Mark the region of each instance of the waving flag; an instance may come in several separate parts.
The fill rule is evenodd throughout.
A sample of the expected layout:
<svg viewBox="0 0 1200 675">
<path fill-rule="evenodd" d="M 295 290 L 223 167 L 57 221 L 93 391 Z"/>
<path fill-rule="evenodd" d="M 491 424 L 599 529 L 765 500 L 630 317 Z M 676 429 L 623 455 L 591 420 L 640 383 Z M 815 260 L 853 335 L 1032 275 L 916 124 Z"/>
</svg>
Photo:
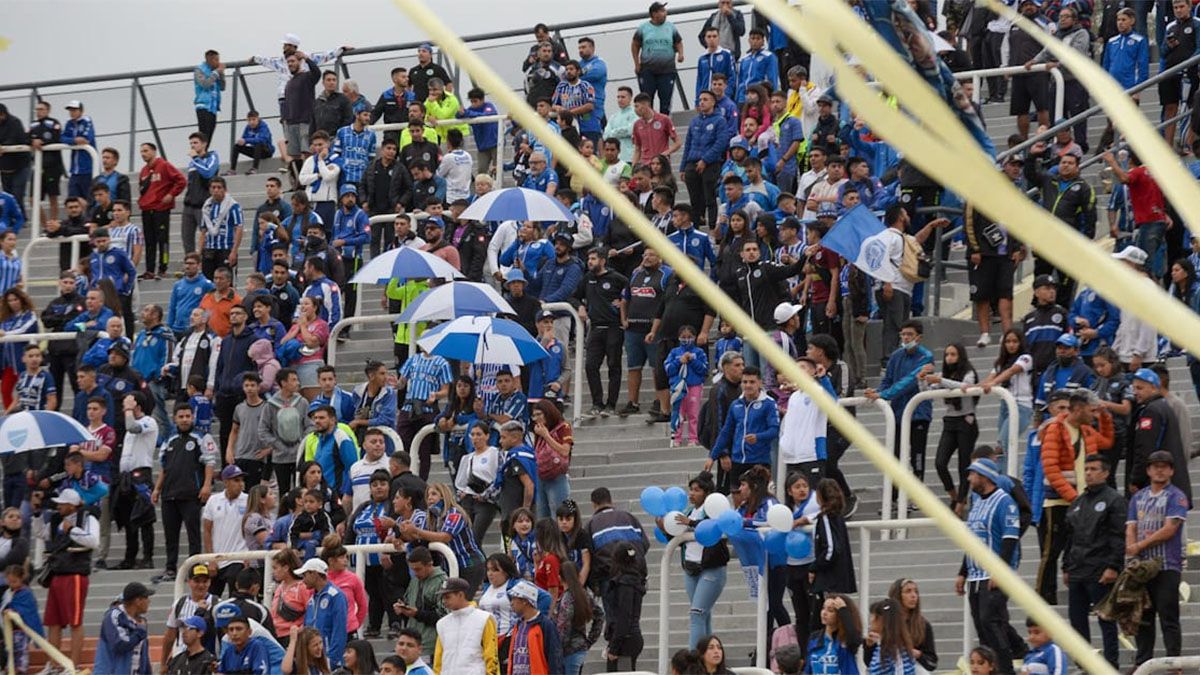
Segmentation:
<svg viewBox="0 0 1200 675">
<path fill-rule="evenodd" d="M 821 241 L 821 245 L 836 252 L 873 278 L 885 283 L 891 283 L 901 280 L 894 267 L 886 264 L 889 246 L 896 235 L 889 233 L 881 221 L 864 205 L 859 205 L 849 211 L 840 218 Z"/>
</svg>

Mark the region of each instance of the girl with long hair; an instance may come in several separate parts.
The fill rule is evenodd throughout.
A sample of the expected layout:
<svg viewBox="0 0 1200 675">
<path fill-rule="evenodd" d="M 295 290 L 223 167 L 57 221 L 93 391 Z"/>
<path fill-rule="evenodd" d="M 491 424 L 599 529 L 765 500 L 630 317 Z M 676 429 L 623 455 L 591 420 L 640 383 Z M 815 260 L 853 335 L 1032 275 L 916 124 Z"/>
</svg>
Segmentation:
<svg viewBox="0 0 1200 675">
<path fill-rule="evenodd" d="M 604 623 L 603 611 L 585 588 L 573 563 L 565 560 L 560 568 L 563 590 L 553 605 L 552 616 L 558 631 L 563 654 L 564 670 L 567 675 L 580 675 L 588 650 L 600 637 Z"/>
<path fill-rule="evenodd" d="M 738 512 L 744 520 L 753 523 L 753 529 L 748 533 L 758 538 L 757 526 L 766 524 L 768 509 L 779 502 L 769 492 L 771 477 L 770 470 L 761 466 L 756 466 L 742 474 L 739 480 L 737 493 L 734 497 Z M 783 600 L 787 585 L 788 568 L 785 558 L 777 556 L 768 556 L 768 608 L 767 631 L 768 641 L 774 626 L 783 626 L 792 624 Z M 757 569 L 756 564 L 748 561 L 743 557 L 743 548 L 739 546 L 739 540 L 748 534 L 744 529 L 732 542 L 744 569 Z M 768 648 L 767 643 L 758 648 Z"/>
<path fill-rule="evenodd" d="M 334 671 L 333 675 L 374 675 L 379 672 L 379 668 L 373 647 L 369 641 L 360 639 L 349 641 L 343 654 L 343 665 Z"/>
<path fill-rule="evenodd" d="M 300 298 L 297 309 L 297 317 L 281 341 L 281 347 L 287 349 L 290 341 L 296 348 L 295 358 L 286 364 L 295 369 L 300 380 L 301 394 L 307 401 L 312 401 L 320 391 L 318 381 L 318 368 L 324 364 L 324 356 L 330 333 L 330 325 L 318 315 L 317 299 L 308 296 Z"/>
<path fill-rule="evenodd" d="M 324 648 L 324 640 L 317 628 L 293 626 L 291 630 L 291 638 L 281 665 L 281 671 L 286 675 L 329 675 L 331 671 L 328 658 Z"/>
<path fill-rule="evenodd" d="M 722 641 L 714 633 L 703 636 L 694 643 L 696 652 L 700 657 L 706 675 L 733 675 L 733 671 L 726 666 L 726 656 Z"/>
<path fill-rule="evenodd" d="M 508 672 L 505 662 L 509 651 L 508 646 L 511 630 L 518 620 L 518 616 L 512 608 L 508 594 L 508 587 L 522 578 L 512 559 L 505 553 L 496 553 L 489 556 L 486 561 L 486 577 L 488 582 L 479 598 L 478 607 L 492 615 L 495 622 L 499 641 L 498 654 L 502 662 L 501 668 L 502 672 Z"/>
<path fill-rule="evenodd" d="M 18 288 L 11 288 L 3 293 L 3 301 L 0 305 L 0 336 L 34 333 L 38 332 L 38 322 L 33 302 L 25 292 Z M 0 346 L 0 393 L 5 410 L 12 404 L 14 387 L 25 368 L 22 357 L 26 343 L 10 342 Z"/>
<path fill-rule="evenodd" d="M 536 545 L 534 580 L 537 586 L 549 592 L 553 601 L 557 601 L 563 590 L 561 575 L 562 564 L 568 557 L 557 522 L 548 518 L 537 521 L 534 527 L 534 538 Z"/>
<path fill-rule="evenodd" d="M 298 472 L 300 479 L 300 487 L 306 490 L 315 490 L 323 495 L 323 508 L 335 527 L 346 519 L 346 515 L 341 505 L 341 500 L 334 498 L 333 492 L 325 478 L 320 463 L 310 460 L 302 463 Z"/>
<path fill-rule="evenodd" d="M 935 462 L 937 472 L 949 497 L 951 505 L 965 500 L 969 491 L 966 487 L 966 473 L 971 454 L 979 434 L 979 428 L 976 415 L 976 397 L 946 398 L 942 433 L 938 443 Z M 977 385 L 978 378 L 962 343 L 953 343 L 945 347 L 941 374 L 933 373 L 931 363 L 923 367 L 921 379 L 929 388 L 964 389 Z M 958 456 L 958 486 L 949 470 L 950 459 L 956 452 Z"/>
<path fill-rule="evenodd" d="M 905 577 L 894 581 L 887 596 L 898 604 L 902 620 L 912 644 L 910 652 L 914 660 L 922 667 L 931 672 L 937 669 L 938 659 L 932 626 L 921 612 L 920 591 L 916 581 Z"/>
<path fill-rule="evenodd" d="M 807 645 L 806 673 L 837 673 L 841 675 L 857 675 L 859 671 L 857 664 L 859 648 L 862 644 L 862 624 L 856 605 L 849 596 L 838 593 L 830 593 L 824 598 L 819 615 L 821 628 L 810 635 Z M 819 671 L 815 664 L 820 664 Z"/>
<path fill-rule="evenodd" d="M 356 633 L 367 620 L 369 601 L 363 581 L 350 566 L 350 554 L 343 544 L 342 539 L 338 534 L 330 534 L 323 539 L 321 557 L 328 565 L 327 582 L 334 584 L 345 596 L 347 601 L 346 628 L 348 633 Z"/>
<path fill-rule="evenodd" d="M 470 451 L 468 435 L 471 425 L 480 419 L 474 408 L 476 397 L 475 381 L 468 375 L 459 375 L 451 388 L 446 408 L 436 420 L 436 425 L 439 431 L 445 434 L 445 443 L 443 447 L 443 461 L 450 471 L 450 475 L 457 476 L 461 460 Z M 465 429 L 455 431 L 459 427 L 465 427 Z"/>
<path fill-rule="evenodd" d="M 379 469 L 371 475 L 369 485 L 369 499 L 360 503 L 347 521 L 347 538 L 353 536 L 356 545 L 370 545 L 382 543 L 382 539 L 376 525 L 378 519 L 390 513 L 389 494 L 391 476 L 387 470 Z M 369 639 L 379 638 L 384 616 L 391 608 L 391 603 L 385 599 L 390 591 L 383 559 L 388 556 L 378 553 L 367 554 L 363 583 L 368 596 L 368 622 L 363 636 Z"/>
<path fill-rule="evenodd" d="M 456 494 L 465 513 L 469 515 L 472 525 L 472 530 L 477 544 L 484 541 L 487 533 L 499 510 L 488 490 L 494 481 L 501 462 L 499 448 L 489 444 L 490 427 L 488 422 L 477 421 L 470 425 L 468 433 L 470 448 L 459 464 L 454 483 Z"/>
<path fill-rule="evenodd" d="M 583 526 L 578 506 L 574 500 L 566 499 L 556 509 L 555 516 L 568 557 L 575 566 L 581 583 L 586 586 L 590 572 L 592 539 Z"/>
<path fill-rule="evenodd" d="M 802 558 L 787 557 L 787 588 L 790 592 L 794 614 L 794 626 L 796 641 L 803 651 L 811 628 L 814 609 L 810 595 L 809 572 L 815 557 L 811 551 L 809 555 Z M 814 492 L 811 488 L 807 475 L 801 472 L 791 472 L 785 480 L 785 505 L 792 511 L 793 531 L 811 532 L 820 512 L 820 507 Z M 773 636 L 772 645 L 777 643 Z"/>
<path fill-rule="evenodd" d="M 571 426 L 564 419 L 556 405 L 548 399 L 542 399 L 533 404 L 531 411 L 532 428 L 539 483 L 536 493 L 536 512 L 539 518 L 550 518 L 561 502 L 570 497 L 570 482 L 568 472 L 574 441 Z"/>
<path fill-rule="evenodd" d="M 915 660 L 912 654 L 913 645 L 901 612 L 898 602 L 889 598 L 875 602 L 870 609 L 870 628 L 864 641 L 865 649 L 864 659 L 871 675 L 883 675 L 898 672 L 908 674 L 915 673 Z"/>
<path fill-rule="evenodd" d="M 272 513 L 276 506 L 274 495 L 266 484 L 259 484 L 249 489 L 246 511 L 242 519 L 241 527 L 247 550 L 263 550 L 267 548 L 267 542 L 271 534 L 274 522 Z M 262 562 L 258 560 L 252 560 L 250 566 L 256 568 L 262 566 Z"/>
<path fill-rule="evenodd" d="M 845 498 L 836 482 L 831 479 L 822 479 L 817 484 L 816 495 L 820 510 L 815 523 L 813 548 L 815 557 L 809 577 L 812 593 L 820 598 L 831 592 L 850 594 L 857 592 L 856 579 L 848 532 L 843 515 L 845 507 Z"/>
<path fill-rule="evenodd" d="M 674 193 L 678 194 L 678 185 L 671 167 L 669 158 L 662 154 L 654 156 L 650 159 L 649 164 L 651 171 L 651 184 L 653 188 L 664 187 L 669 189 Z"/>
<path fill-rule="evenodd" d="M 1197 311 L 1197 303 L 1200 298 L 1200 285 L 1197 285 L 1197 271 L 1195 265 L 1186 256 L 1172 263 L 1169 276 L 1170 282 L 1168 290 L 1171 296 L 1182 302 L 1194 311 Z"/>
<path fill-rule="evenodd" d="M 427 522 L 424 529 L 413 529 L 413 537 L 423 541 L 443 543 L 450 547 L 458 561 L 460 571 L 459 576 L 471 584 L 468 596 L 472 596 L 482 581 L 485 574 L 485 558 L 474 537 L 470 517 L 456 501 L 453 489 L 445 483 L 434 483 L 426 487 Z"/>
<path fill-rule="evenodd" d="M 685 586 L 689 601 L 689 644 L 695 644 L 701 637 L 712 633 L 712 611 L 727 582 L 727 568 L 730 558 L 728 547 L 723 540 L 707 548 L 693 540 L 683 545 L 681 561 L 685 574 Z M 713 476 L 710 472 L 701 472 L 688 482 L 688 504 L 682 515 L 689 529 L 694 530 L 697 525 L 709 517 L 703 509 L 706 498 L 717 491 Z M 658 523 L 659 529 L 664 529 L 660 518 Z"/>
<path fill-rule="evenodd" d="M 983 645 L 979 645 L 970 651 L 968 663 L 970 675 L 995 675 L 998 671 L 998 659 L 995 651 L 988 647 Z"/>
<path fill-rule="evenodd" d="M 723 287 L 731 287 L 735 283 L 734 272 L 741 263 L 741 250 L 745 241 L 754 239 L 754 234 L 749 228 L 750 218 L 745 210 L 740 209 L 729 214 L 727 226 L 717 228 L 720 241 L 720 249 L 718 253 L 716 267 L 718 283 L 723 284 Z"/>
<path fill-rule="evenodd" d="M 509 521 L 509 529 L 512 534 L 508 552 L 520 573 L 520 577 L 533 582 L 536 564 L 535 560 L 537 548 L 534 532 L 534 525 L 536 520 L 532 511 L 524 506 L 513 511 Z"/>
<path fill-rule="evenodd" d="M 1000 351 L 994 363 L 991 373 L 981 384 L 985 395 L 992 387 L 1002 386 L 1008 389 L 1016 399 L 1018 410 L 1018 428 L 1020 432 L 1028 428 L 1032 415 L 1033 392 L 1032 387 L 1033 360 L 1028 351 L 1025 335 L 1014 327 L 1005 331 L 1001 339 Z M 1008 427 L 1010 422 L 1008 410 L 1008 406 L 1001 405 L 998 420 L 999 443 L 1006 453 L 1017 449 L 1008 447 L 1009 438 Z"/>
<path fill-rule="evenodd" d="M 298 554 L 293 548 L 283 548 L 274 554 L 271 559 L 272 574 L 276 584 L 271 601 L 270 609 L 276 637 L 282 645 L 287 646 L 293 627 L 303 627 L 307 602 L 313 593 L 294 572 L 301 564 Z"/>
<path fill-rule="evenodd" d="M 622 658 L 629 658 L 629 670 L 637 671 L 637 659 L 643 649 L 644 641 L 640 626 L 640 620 L 646 587 L 641 571 L 644 565 L 637 550 L 632 543 L 627 541 L 615 544 L 610 567 L 610 580 L 604 592 L 604 606 L 611 608 L 612 614 L 606 617 L 604 634 L 607 642 L 606 657 L 606 672 L 619 672 Z"/>
</svg>

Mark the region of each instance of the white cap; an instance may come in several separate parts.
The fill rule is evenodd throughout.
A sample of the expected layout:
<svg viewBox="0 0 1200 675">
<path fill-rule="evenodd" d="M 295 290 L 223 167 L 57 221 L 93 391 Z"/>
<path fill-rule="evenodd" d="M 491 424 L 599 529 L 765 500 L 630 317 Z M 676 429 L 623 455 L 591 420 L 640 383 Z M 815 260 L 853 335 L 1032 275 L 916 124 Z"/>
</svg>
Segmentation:
<svg viewBox="0 0 1200 675">
<path fill-rule="evenodd" d="M 328 570 L 328 566 L 323 560 L 313 557 L 306 562 L 299 568 L 292 571 L 298 578 L 307 572 L 315 572 L 327 577 Z"/>
<path fill-rule="evenodd" d="M 52 501 L 57 504 L 69 504 L 77 506 L 81 506 L 84 502 L 78 492 L 73 489 L 68 488 L 63 490 L 62 490 L 58 496 L 53 498 Z"/>
<path fill-rule="evenodd" d="M 525 601 L 532 605 L 536 605 L 538 598 L 538 592 L 536 587 L 527 581 L 522 580 L 512 586 L 508 591 L 508 595 L 510 599 L 517 598 Z"/>
<path fill-rule="evenodd" d="M 65 109 L 82 109 L 83 107 L 79 100 L 71 100 L 66 104 Z"/>
<path fill-rule="evenodd" d="M 296 34 L 292 33 L 288 33 L 283 36 L 281 43 L 284 44 L 290 44 L 294 46 L 299 47 L 300 43 L 300 38 Z"/>
<path fill-rule="evenodd" d="M 1119 252 L 1111 254 L 1114 259 L 1124 261 L 1136 265 L 1140 267 L 1146 264 L 1148 257 L 1147 253 L 1141 249 L 1135 246 L 1128 246 Z"/>
<path fill-rule="evenodd" d="M 776 324 L 784 324 L 803 309 L 803 305 L 797 304 L 794 305 L 787 302 L 782 302 L 774 310 L 773 318 Z"/>
</svg>

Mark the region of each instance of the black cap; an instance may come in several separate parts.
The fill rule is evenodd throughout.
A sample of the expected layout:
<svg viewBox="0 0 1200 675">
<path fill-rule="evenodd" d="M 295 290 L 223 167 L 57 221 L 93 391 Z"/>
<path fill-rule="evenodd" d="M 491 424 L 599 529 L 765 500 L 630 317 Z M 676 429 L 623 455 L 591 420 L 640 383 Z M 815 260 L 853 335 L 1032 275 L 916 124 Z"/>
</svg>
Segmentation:
<svg viewBox="0 0 1200 675">
<path fill-rule="evenodd" d="M 1147 466 L 1148 466 L 1158 463 L 1164 463 L 1170 466 L 1174 467 L 1174 458 L 1170 452 L 1163 450 L 1151 452 L 1147 459 Z"/>
<path fill-rule="evenodd" d="M 1053 275 L 1049 274 L 1041 274 L 1036 277 L 1033 283 L 1034 289 L 1046 286 L 1056 286 L 1057 283 Z"/>
<path fill-rule="evenodd" d="M 554 312 L 549 310 L 542 310 L 537 314 L 536 321 L 541 321 L 547 319 L 553 320 L 555 317 Z"/>
<path fill-rule="evenodd" d="M 125 586 L 121 595 L 121 600 L 127 603 L 140 598 L 147 598 L 155 594 L 154 590 L 149 588 L 140 582 L 131 582 Z"/>
<path fill-rule="evenodd" d="M 443 586 L 438 592 L 439 596 L 451 593 L 460 592 L 468 596 L 470 595 L 470 584 L 464 579 L 456 577 L 446 579 Z"/>
<path fill-rule="evenodd" d="M 649 13 L 653 13 L 657 11 L 666 10 L 667 6 L 666 3 L 657 1 L 652 3 L 649 7 Z"/>
</svg>

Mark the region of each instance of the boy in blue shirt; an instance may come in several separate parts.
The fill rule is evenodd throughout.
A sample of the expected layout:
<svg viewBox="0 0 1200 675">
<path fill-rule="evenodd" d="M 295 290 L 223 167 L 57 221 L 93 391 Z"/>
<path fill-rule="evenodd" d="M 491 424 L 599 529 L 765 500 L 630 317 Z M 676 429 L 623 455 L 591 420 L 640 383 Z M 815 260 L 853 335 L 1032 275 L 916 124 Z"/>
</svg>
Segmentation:
<svg viewBox="0 0 1200 675">
<path fill-rule="evenodd" d="M 213 407 L 211 402 L 204 392 L 206 384 L 204 377 L 200 375 L 192 375 L 187 384 L 188 403 L 193 413 L 194 421 L 194 432 L 202 436 L 210 434 L 213 415 Z"/>
<path fill-rule="evenodd" d="M 771 468 L 771 448 L 779 433 L 779 416 L 775 401 L 763 390 L 761 371 L 754 367 L 746 367 L 741 382 L 742 395 L 732 402 L 705 467 L 706 471 L 711 470 L 713 463 L 719 462 L 721 473 L 718 483 L 727 490 L 737 485 L 737 478 L 756 466 Z"/>
<path fill-rule="evenodd" d="M 29 628 L 43 636 L 45 632 L 38 610 L 38 604 L 33 592 L 26 584 L 28 575 L 24 565 L 15 564 L 7 567 L 5 573 L 7 587 L 0 602 L 0 612 L 11 610 L 17 614 Z M 29 647 L 30 639 L 24 631 L 14 630 L 12 639 L 13 661 L 17 673 L 24 673 L 29 671 Z"/>
<path fill-rule="evenodd" d="M 252 158 L 252 168 L 246 172 L 246 175 L 256 174 L 261 160 L 272 156 L 274 151 L 272 136 L 268 125 L 261 121 L 259 113 L 253 109 L 247 113 L 246 123 L 241 136 L 233 147 L 233 151 L 230 161 L 230 168 L 226 175 L 236 175 L 236 167 L 240 154 Z"/>
<path fill-rule="evenodd" d="M 720 356 L 731 351 L 741 354 L 743 349 L 743 340 L 735 333 L 735 329 L 729 321 L 722 319 L 719 326 L 719 332 L 721 336 L 717 341 L 715 347 L 715 355 L 718 360 Z"/>
<path fill-rule="evenodd" d="M 671 400 L 671 417 L 670 422 L 674 447 L 686 445 L 683 421 L 686 420 L 691 445 L 698 445 L 698 418 L 704 381 L 707 370 L 707 357 L 705 351 L 695 344 L 696 332 L 691 325 L 682 325 L 678 334 L 679 345 L 668 354 L 664 367 L 668 375 Z"/>
<path fill-rule="evenodd" d="M 5 412 L 7 414 L 20 411 L 52 410 L 57 408 L 57 394 L 54 381 L 49 372 L 42 369 L 42 352 L 39 344 L 31 343 L 25 347 L 22 359 L 25 369 L 18 379 L 14 389 L 14 399 Z"/>
<path fill-rule="evenodd" d="M 1067 657 L 1064 651 L 1054 643 L 1049 634 L 1031 618 L 1027 618 L 1025 623 L 1028 631 L 1027 641 L 1030 648 L 1029 652 L 1025 655 L 1023 667 L 1019 672 L 1023 675 L 1067 675 L 1069 667 Z"/>
</svg>

